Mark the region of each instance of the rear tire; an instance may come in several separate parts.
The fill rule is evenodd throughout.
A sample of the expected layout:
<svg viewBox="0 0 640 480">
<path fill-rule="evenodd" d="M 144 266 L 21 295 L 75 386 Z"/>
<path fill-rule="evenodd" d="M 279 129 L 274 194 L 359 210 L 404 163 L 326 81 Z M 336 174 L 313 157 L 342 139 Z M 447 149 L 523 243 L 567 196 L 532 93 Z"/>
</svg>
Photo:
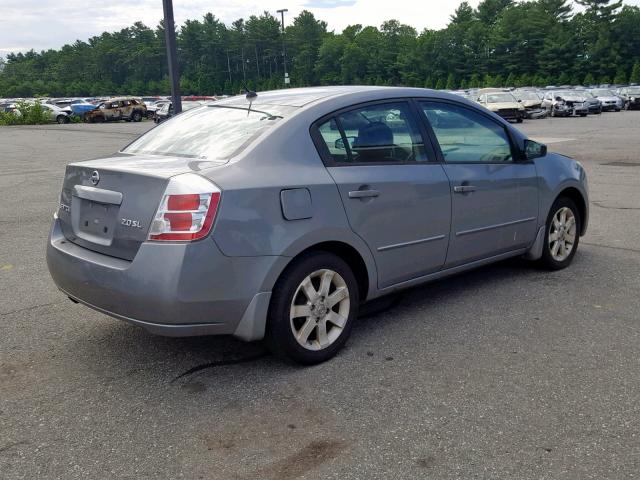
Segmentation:
<svg viewBox="0 0 640 480">
<path fill-rule="evenodd" d="M 357 315 L 359 303 L 359 293 L 356 279 L 351 269 L 343 259 L 331 253 L 319 251 L 304 255 L 287 267 L 274 287 L 268 315 L 265 341 L 268 347 L 275 355 L 289 359 L 302 364 L 315 364 L 323 362 L 334 356 L 346 343 Z"/>
<path fill-rule="evenodd" d="M 559 197 L 553 204 L 548 215 L 546 224 L 543 250 L 543 254 L 540 260 L 541 265 L 550 270 L 558 270 L 566 268 L 572 261 L 578 248 L 581 228 L 581 220 L 579 212 L 575 204 L 570 198 L 564 197 Z"/>
</svg>

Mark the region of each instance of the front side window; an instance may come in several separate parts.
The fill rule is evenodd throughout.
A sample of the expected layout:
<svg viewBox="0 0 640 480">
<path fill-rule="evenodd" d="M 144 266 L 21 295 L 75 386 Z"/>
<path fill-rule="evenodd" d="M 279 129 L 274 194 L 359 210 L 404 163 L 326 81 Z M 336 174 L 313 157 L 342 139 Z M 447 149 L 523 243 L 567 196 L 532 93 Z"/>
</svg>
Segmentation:
<svg viewBox="0 0 640 480">
<path fill-rule="evenodd" d="M 513 162 L 511 146 L 508 136 L 504 127 L 481 114 L 467 108 L 448 103 L 432 102 L 421 102 L 420 104 L 433 130 L 442 152 L 444 159 L 447 163 L 500 163 Z"/>
<path fill-rule="evenodd" d="M 318 129 L 333 161 L 338 164 L 352 163 L 361 164 L 424 162 L 428 160 L 420 131 L 407 103 L 403 102 L 392 102 L 380 104 L 363 106 L 340 114 L 320 125 Z"/>
</svg>

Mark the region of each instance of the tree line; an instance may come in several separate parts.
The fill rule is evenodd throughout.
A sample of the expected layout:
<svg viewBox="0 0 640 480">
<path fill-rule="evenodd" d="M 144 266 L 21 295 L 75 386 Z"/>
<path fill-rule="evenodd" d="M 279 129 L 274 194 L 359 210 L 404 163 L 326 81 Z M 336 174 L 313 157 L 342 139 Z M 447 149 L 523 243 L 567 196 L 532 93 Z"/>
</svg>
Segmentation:
<svg viewBox="0 0 640 480">
<path fill-rule="evenodd" d="M 640 83 L 640 8 L 611 0 L 539 0 L 517 2 L 512 0 L 482 0 L 476 9 L 463 0 L 444 29 L 419 31 L 395 20 L 386 21 L 379 27 L 352 24 L 339 33 L 327 31 L 327 23 L 304 10 L 286 27 L 283 37 L 279 19 L 269 12 L 225 24 L 209 12 L 201 20 L 188 20 L 178 28 L 177 36 L 182 94 L 236 94 L 245 85 L 258 91 L 284 87 L 283 38 L 286 52 L 286 67 L 293 86 L 345 84 L 396 85 L 454 89 L 487 86 L 541 86 L 552 84 Z M 54 50 L 9 54 L 0 73 L 0 97 L 105 95 L 119 93 L 135 95 L 169 93 L 163 23 L 152 29 L 138 22 L 117 32 L 109 32 Z"/>
</svg>

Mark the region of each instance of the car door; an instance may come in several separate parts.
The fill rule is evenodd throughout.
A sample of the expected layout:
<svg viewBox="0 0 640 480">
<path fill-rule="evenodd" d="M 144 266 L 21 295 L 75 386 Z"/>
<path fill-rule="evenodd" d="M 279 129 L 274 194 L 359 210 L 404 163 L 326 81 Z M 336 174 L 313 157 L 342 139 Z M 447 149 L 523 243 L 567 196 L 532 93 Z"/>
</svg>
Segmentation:
<svg viewBox="0 0 640 480">
<path fill-rule="evenodd" d="M 504 125 L 478 110 L 455 103 L 440 101 L 419 101 L 420 107 L 437 143 L 445 171 L 450 182 L 452 195 L 452 219 L 449 246 L 446 262 L 448 268 L 529 246 L 535 240 L 538 211 L 538 181 L 535 166 L 532 162 L 523 161 L 515 149 Z"/>
<path fill-rule="evenodd" d="M 351 228 L 367 243 L 375 259 L 378 275 L 378 286 L 382 288 L 442 269 L 445 260 L 450 228 L 451 203 L 449 183 L 442 167 L 436 160 L 432 145 L 425 145 L 423 131 L 414 109 L 408 101 L 397 100 L 363 105 L 341 111 L 316 123 L 312 130 L 315 142 L 330 174 L 336 182 Z"/>
</svg>

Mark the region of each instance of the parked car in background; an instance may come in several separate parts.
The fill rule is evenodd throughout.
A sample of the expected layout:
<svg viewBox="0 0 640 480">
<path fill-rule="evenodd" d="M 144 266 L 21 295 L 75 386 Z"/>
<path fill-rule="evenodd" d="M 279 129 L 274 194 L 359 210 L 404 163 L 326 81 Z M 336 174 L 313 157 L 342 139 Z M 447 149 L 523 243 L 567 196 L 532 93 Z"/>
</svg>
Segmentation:
<svg viewBox="0 0 640 480">
<path fill-rule="evenodd" d="M 65 124 L 70 122 L 70 116 L 68 112 L 55 105 L 45 103 L 41 103 L 41 107 L 49 112 L 51 117 L 51 120 L 59 124 Z"/>
<path fill-rule="evenodd" d="M 161 99 L 161 97 L 157 96 L 142 96 L 144 97 L 140 97 L 140 100 L 148 106 L 148 105 L 153 103 Z"/>
<path fill-rule="evenodd" d="M 146 116 L 146 106 L 134 98 L 124 97 L 119 98 L 113 98 L 100 104 L 92 110 L 85 113 L 85 121 L 92 123 L 98 123 L 108 121 L 117 121 L 121 120 L 139 122 Z"/>
<path fill-rule="evenodd" d="M 203 102 L 208 101 L 214 101 L 218 99 L 214 96 L 204 96 L 190 95 L 186 95 L 188 96 L 183 96 L 182 99 L 184 101 L 199 101 Z"/>
<path fill-rule="evenodd" d="M 164 105 L 171 102 L 170 101 L 170 100 L 161 99 L 154 102 L 149 103 L 145 103 L 147 111 L 147 118 L 154 119 L 155 119 L 156 112 Z"/>
<path fill-rule="evenodd" d="M 83 118 L 86 113 L 95 109 L 96 105 L 90 102 L 85 99 L 77 99 L 70 102 L 69 107 L 73 114 Z"/>
<path fill-rule="evenodd" d="M 625 110 L 640 109 L 640 86 L 621 87 L 617 92 L 619 96 L 623 99 L 624 107 Z"/>
<path fill-rule="evenodd" d="M 594 96 L 589 90 L 580 89 L 576 89 L 576 92 L 579 92 L 580 95 L 584 96 L 588 111 L 589 114 L 602 114 L 602 105 L 601 101 Z"/>
<path fill-rule="evenodd" d="M 483 89 L 478 92 L 477 102 L 484 106 L 484 107 L 497 114 L 503 118 L 510 121 L 522 122 L 526 115 L 525 108 L 514 96 L 512 93 L 491 89 Z"/>
<path fill-rule="evenodd" d="M 165 103 L 155 112 L 154 121 L 156 123 L 161 123 L 166 120 L 173 116 L 173 105 L 171 101 Z M 182 101 L 182 112 L 187 111 L 200 106 L 204 103 L 200 101 Z"/>
<path fill-rule="evenodd" d="M 623 107 L 623 102 L 621 98 L 614 94 L 612 90 L 603 88 L 589 90 L 602 104 L 602 111 L 613 111 L 620 112 Z"/>
<path fill-rule="evenodd" d="M 588 106 L 586 103 L 586 99 L 579 91 L 571 90 L 550 90 L 545 92 L 542 105 L 548 112 L 551 117 L 567 117 L 575 114 L 581 117 L 586 117 L 588 114 Z"/>
<path fill-rule="evenodd" d="M 47 266 L 58 288 L 72 300 L 155 333 L 174 336 L 230 334 L 247 341 L 264 340 L 274 353 L 308 364 L 329 360 L 346 343 L 363 302 L 403 289 L 511 257 L 525 256 L 554 271 L 569 266 L 587 229 L 589 208 L 586 174 L 579 161 L 554 153 L 477 104 L 453 95 L 423 89 L 355 86 L 294 89 L 260 93 L 250 101 L 240 96 L 194 108 L 147 132 L 114 156 L 68 165 L 47 245 Z"/>
<path fill-rule="evenodd" d="M 547 115 L 547 111 L 542 106 L 542 95 L 534 91 L 528 90 L 517 90 L 512 92 L 514 96 L 521 104 L 525 109 L 525 118 L 530 119 L 534 119 L 545 118 Z"/>
</svg>

